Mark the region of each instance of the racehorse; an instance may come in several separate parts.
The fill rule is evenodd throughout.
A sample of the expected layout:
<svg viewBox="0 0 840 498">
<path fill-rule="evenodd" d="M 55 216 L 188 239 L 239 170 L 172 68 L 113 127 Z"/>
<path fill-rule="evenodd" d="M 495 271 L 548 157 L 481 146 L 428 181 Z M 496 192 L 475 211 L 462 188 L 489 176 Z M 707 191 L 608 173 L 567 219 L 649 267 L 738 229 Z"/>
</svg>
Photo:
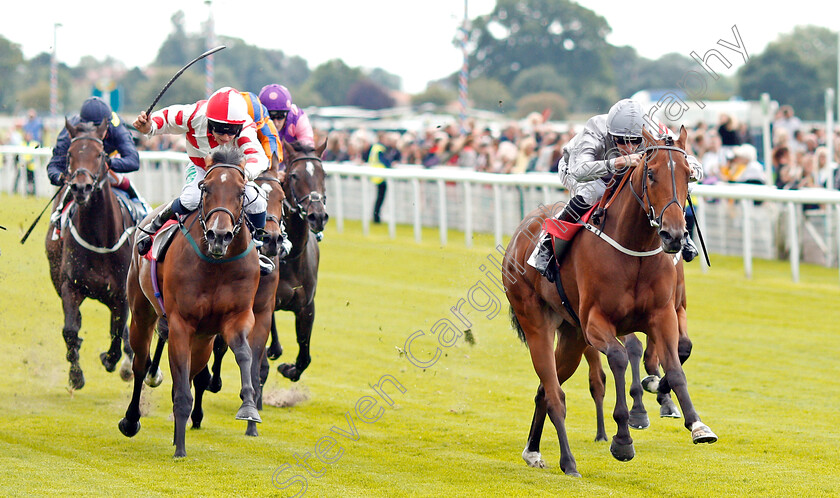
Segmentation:
<svg viewBox="0 0 840 498">
<path fill-rule="evenodd" d="M 284 212 L 284 221 L 292 247 L 290 254 L 278 265 L 279 279 L 275 300 L 275 310 L 292 311 L 295 315 L 295 329 L 299 351 L 294 364 L 282 363 L 276 368 L 285 377 L 296 383 L 310 363 L 310 339 L 315 317 L 315 295 L 320 254 L 316 235 L 323 231 L 329 218 L 326 211 L 325 174 L 320 159 L 326 146 L 326 140 L 317 149 L 299 142 L 283 143 L 284 152 L 287 169 L 283 187 L 286 197 L 286 208 Z M 268 359 L 277 359 L 283 352 L 277 337 L 276 321 L 272 315 L 271 332 L 272 340 L 268 350 Z"/>
<path fill-rule="evenodd" d="M 256 251 L 249 230 L 243 230 L 246 177 L 244 157 L 237 148 L 223 147 L 215 153 L 200 185 L 201 195 L 198 208 L 186 218 L 180 228 L 184 236 L 173 238 L 162 262 L 156 263 L 133 252 L 128 279 L 128 296 L 131 308 L 130 341 L 135 353 L 133 364 L 134 382 L 133 394 L 124 418 L 119 423 L 119 429 L 127 437 L 133 437 L 140 429 L 140 398 L 143 381 L 150 363 L 149 350 L 155 324 L 160 316 L 167 319 L 170 370 L 173 381 L 173 396 L 175 458 L 185 456 L 185 428 L 194 403 L 190 383 L 205 367 L 211 354 L 215 335 L 220 333 L 234 353 L 240 370 L 242 402 L 235 419 L 256 422 L 261 421 L 256 405 L 252 378 L 253 354 L 246 337 L 255 324 L 253 305 L 260 277 Z"/>
<path fill-rule="evenodd" d="M 531 212 L 516 230 L 508 246 L 503 263 L 503 277 L 512 312 L 512 322 L 522 340 L 527 343 L 540 384 L 535 399 L 535 412 L 523 458 L 532 466 L 540 463 L 539 442 L 546 413 L 556 429 L 561 450 L 560 467 L 567 475 L 580 476 L 570 449 L 565 426 L 565 395 L 561 387 L 577 368 L 587 345 L 606 355 L 615 381 L 616 402 L 613 414 L 618 427 L 609 450 L 620 461 L 631 460 L 635 454 L 629 430 L 625 380 L 629 354 L 617 337 L 638 331 L 646 333 L 665 372 L 659 386 L 659 392 L 674 391 L 684 414 L 685 425 L 691 432 L 694 443 L 714 443 L 718 438 L 700 419 L 690 398 L 680 360 L 680 320 L 677 313 L 679 295 L 678 274 L 672 254 L 678 253 L 687 234 L 683 208 L 686 201 L 690 171 L 685 157 L 686 131 L 682 126 L 677 141 L 667 137 L 658 140 L 644 129 L 644 165 L 622 173 L 627 176 L 626 188 L 615 188 L 608 214 L 601 218 L 600 227 L 579 234 L 559 264 L 558 275 L 566 298 L 561 298 L 558 288 L 526 263 L 547 214 L 538 210 Z"/>
<path fill-rule="evenodd" d="M 134 223 L 127 208 L 121 204 L 110 186 L 108 178 L 109 167 L 103 144 L 109 123 L 105 119 L 97 126 L 90 123 L 80 123 L 75 126 L 65 119 L 65 127 L 71 139 L 62 189 L 68 190 L 73 202 L 67 202 L 62 220 L 49 224 L 45 244 L 52 282 L 62 301 L 64 316 L 63 336 L 67 347 L 66 359 L 70 362 L 69 381 L 71 389 L 81 389 L 86 382 L 79 361 L 81 316 L 80 305 L 87 298 L 96 299 L 108 307 L 111 313 L 110 333 L 111 341 L 109 350 L 100 354 L 100 359 L 107 372 L 113 372 L 121 356 L 121 342 L 127 356 L 120 373 L 124 380 L 129 380 L 131 373 L 127 365 L 133 354 L 128 342 L 128 330 L 129 308 L 126 296 L 126 278 L 130 262 Z M 55 208 L 67 196 L 66 192 L 56 196 Z M 63 237 L 67 230 L 71 237 Z"/>
<path fill-rule="evenodd" d="M 256 392 L 256 402 L 258 411 L 262 409 L 262 389 L 268 374 L 269 365 L 266 356 L 266 345 L 273 316 L 279 273 L 275 271 L 267 275 L 262 275 L 254 302 L 255 325 L 247 337 L 253 353 L 251 379 Z M 285 195 L 282 186 L 282 174 L 279 169 L 280 161 L 273 155 L 270 168 L 254 180 L 262 190 L 268 193 L 267 200 L 265 235 L 259 251 L 274 260 L 275 266 L 279 264 L 279 256 L 283 235 L 282 223 Z M 222 388 L 221 373 L 222 360 L 228 348 L 222 336 L 216 336 L 214 343 L 214 357 L 212 369 L 205 368 L 195 379 L 195 403 L 191 417 L 193 428 L 199 428 L 203 419 L 202 399 L 205 391 L 217 392 Z M 245 435 L 258 436 L 256 422 L 248 421 Z"/>
</svg>

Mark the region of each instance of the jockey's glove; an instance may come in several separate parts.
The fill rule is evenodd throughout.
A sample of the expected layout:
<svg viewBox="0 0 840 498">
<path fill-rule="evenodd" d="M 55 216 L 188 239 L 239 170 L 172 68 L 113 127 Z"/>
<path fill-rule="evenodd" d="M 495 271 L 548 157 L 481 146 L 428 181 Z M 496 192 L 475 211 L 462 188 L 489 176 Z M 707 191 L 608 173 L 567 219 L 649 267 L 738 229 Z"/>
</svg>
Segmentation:
<svg viewBox="0 0 840 498">
<path fill-rule="evenodd" d="M 704 170 L 702 165 L 696 157 L 692 155 L 687 155 L 686 158 L 691 171 L 690 180 L 697 182 L 701 181 L 704 177 Z"/>
</svg>

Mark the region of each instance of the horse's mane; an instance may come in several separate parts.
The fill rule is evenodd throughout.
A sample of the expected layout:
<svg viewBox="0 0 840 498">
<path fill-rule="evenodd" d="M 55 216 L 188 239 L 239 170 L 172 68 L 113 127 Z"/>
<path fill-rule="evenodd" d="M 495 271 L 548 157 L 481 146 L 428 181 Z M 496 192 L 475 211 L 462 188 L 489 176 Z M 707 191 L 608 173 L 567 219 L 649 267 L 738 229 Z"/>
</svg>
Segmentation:
<svg viewBox="0 0 840 498">
<path fill-rule="evenodd" d="M 213 164 L 223 164 L 238 165 L 244 161 L 245 157 L 244 153 L 238 148 L 230 144 L 227 144 L 214 151 L 211 157 Z"/>
<path fill-rule="evenodd" d="M 315 146 L 305 142 L 297 141 L 298 140 L 291 142 L 286 143 L 296 152 L 300 152 L 306 154 L 315 153 Z"/>
</svg>

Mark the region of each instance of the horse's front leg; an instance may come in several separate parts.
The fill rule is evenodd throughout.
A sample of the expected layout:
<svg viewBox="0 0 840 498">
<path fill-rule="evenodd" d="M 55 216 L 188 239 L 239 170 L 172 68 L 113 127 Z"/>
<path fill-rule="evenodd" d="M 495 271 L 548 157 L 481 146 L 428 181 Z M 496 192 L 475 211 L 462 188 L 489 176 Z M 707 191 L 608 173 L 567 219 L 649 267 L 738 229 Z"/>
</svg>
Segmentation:
<svg viewBox="0 0 840 498">
<path fill-rule="evenodd" d="M 106 371 L 113 372 L 116 368 L 118 362 L 122 354 L 121 349 L 123 337 L 126 331 L 129 316 L 129 312 L 127 300 L 123 300 L 108 304 L 111 313 L 110 330 L 111 343 L 108 351 L 100 354 L 100 360 Z M 126 345 L 129 351 L 130 347 Z"/>
<path fill-rule="evenodd" d="M 122 434 L 128 437 L 133 437 L 140 429 L 140 403 L 143 383 L 148 366 L 150 347 L 154 326 L 157 316 L 153 308 L 147 302 L 138 304 L 135 308 L 131 318 L 129 336 L 132 349 L 135 353 L 132 364 L 132 369 L 134 380 L 132 396 L 124 418 L 119 422 L 119 428 Z"/>
<path fill-rule="evenodd" d="M 213 356 L 214 360 L 210 372 L 212 375 L 208 382 L 207 390 L 213 393 L 217 393 L 221 390 L 222 386 L 221 371 L 222 361 L 228 349 L 228 346 L 221 334 L 215 336 L 213 347 Z"/>
<path fill-rule="evenodd" d="M 585 334 L 589 343 L 598 350 L 606 355 L 609 365 L 614 377 L 616 393 L 616 402 L 613 415 L 617 425 L 617 431 L 611 443 L 610 450 L 613 456 L 620 461 L 629 461 L 635 456 L 632 438 L 629 431 L 629 413 L 626 398 L 626 371 L 629 361 L 626 349 L 617 338 L 613 324 L 597 310 L 593 308 L 588 315 L 585 327 Z"/>
<path fill-rule="evenodd" d="M 634 332 L 624 336 L 624 346 L 627 352 L 630 366 L 632 379 L 630 389 L 630 395 L 633 400 L 633 406 L 629 413 L 629 426 L 635 429 L 645 429 L 649 427 L 650 423 L 643 401 L 643 389 L 641 383 L 641 378 L 640 371 L 643 352 L 643 345 Z"/>
<path fill-rule="evenodd" d="M 172 391 L 174 422 L 174 433 L 173 444 L 177 447 L 173 456 L 177 458 L 186 456 L 185 441 L 186 425 L 191 413 L 193 405 L 193 398 L 190 379 L 192 356 L 192 344 L 195 328 L 177 315 L 169 315 L 169 322 L 170 328 L 168 353 L 173 385 Z"/>
<path fill-rule="evenodd" d="M 236 419 L 257 422 L 262 422 L 256 406 L 255 393 L 252 378 L 252 361 L 258 361 L 253 358 L 251 347 L 246 339 L 254 324 L 254 313 L 250 310 L 232 323 L 226 325 L 224 333 L 225 340 L 233 353 L 240 370 L 241 385 L 240 396 L 242 404 L 236 415 Z"/>
<path fill-rule="evenodd" d="M 310 344 L 311 334 L 314 322 L 315 312 L 314 298 L 313 301 L 303 307 L 300 311 L 296 313 L 296 337 L 299 348 L 299 352 L 294 365 L 285 363 L 278 366 L 278 371 L 285 377 L 294 382 L 298 381 L 303 372 L 311 362 L 310 351 Z"/>
<path fill-rule="evenodd" d="M 61 294 L 64 317 L 64 322 L 63 335 L 67 349 L 66 358 L 71 364 L 69 372 L 69 380 L 70 388 L 75 390 L 83 388 L 85 384 L 83 372 L 79 364 L 79 351 L 82 340 L 79 336 L 79 332 L 81 325 L 81 315 L 79 308 L 85 297 L 66 281 L 61 285 Z"/>
<path fill-rule="evenodd" d="M 688 393 L 686 377 L 680 362 L 679 349 L 679 332 L 677 316 L 672 310 L 666 312 L 658 313 L 652 318 L 649 334 L 655 337 L 656 351 L 664 371 L 664 376 L 659 385 L 659 393 L 666 393 L 671 389 L 676 396 L 684 414 L 685 427 L 692 431 L 692 439 L 694 443 L 712 443 L 717 441 L 717 437 L 710 428 L 701 422 Z"/>
<path fill-rule="evenodd" d="M 267 358 L 270 360 L 275 360 L 280 357 L 283 353 L 283 349 L 279 341 L 277 333 L 276 322 L 275 318 L 272 312 L 270 331 L 271 335 L 271 341 L 269 346 L 267 350 Z"/>
<path fill-rule="evenodd" d="M 606 376 L 601 365 L 600 352 L 591 347 L 587 347 L 583 352 L 589 366 L 589 383 L 590 393 L 596 408 L 596 434 L 595 441 L 609 441 L 606 434 L 603 407 L 603 403 L 605 396 L 605 387 Z"/>
</svg>

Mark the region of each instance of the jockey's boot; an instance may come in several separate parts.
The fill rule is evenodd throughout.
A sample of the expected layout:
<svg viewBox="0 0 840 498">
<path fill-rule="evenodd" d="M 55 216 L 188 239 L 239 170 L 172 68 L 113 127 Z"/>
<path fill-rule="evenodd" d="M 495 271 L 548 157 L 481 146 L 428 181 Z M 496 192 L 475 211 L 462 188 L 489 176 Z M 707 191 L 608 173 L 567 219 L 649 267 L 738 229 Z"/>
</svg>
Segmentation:
<svg viewBox="0 0 840 498">
<path fill-rule="evenodd" d="M 254 239 L 255 247 L 260 248 L 263 244 L 263 240 L 267 234 L 264 228 L 266 220 L 266 212 L 264 211 L 258 213 L 246 213 L 251 226 L 253 227 L 252 239 Z M 259 252 L 259 260 L 260 274 L 264 276 L 272 273 L 275 269 L 275 265 L 272 259 Z"/>
<path fill-rule="evenodd" d="M 555 255 L 552 249 L 551 235 L 545 233 L 538 245 L 538 251 L 532 256 L 533 260 L 533 266 L 544 276 L 552 282 L 554 278 L 549 269 L 552 259 Z M 555 219 L 572 223 L 576 222 L 589 208 L 580 196 L 574 196 Z M 561 255 L 565 251 L 565 247 L 569 243 L 558 239 L 554 241 L 555 247 Z"/>
<path fill-rule="evenodd" d="M 152 245 L 152 240 L 151 235 L 155 233 L 168 221 L 174 218 L 176 214 L 173 208 L 173 201 L 167 204 L 152 220 L 149 224 L 139 230 L 139 235 L 137 236 L 136 243 L 139 255 L 145 255 L 150 249 Z"/>
<path fill-rule="evenodd" d="M 682 256 L 685 261 L 688 262 L 692 261 L 699 253 L 693 241 L 690 236 L 686 236 L 682 248 Z"/>
<path fill-rule="evenodd" d="M 557 219 L 572 223 L 577 223 L 579 219 L 592 207 L 579 195 L 572 198 L 560 214 Z M 561 262 L 564 255 L 572 241 L 565 240 L 558 238 L 554 238 L 554 257 L 557 262 Z"/>
</svg>

